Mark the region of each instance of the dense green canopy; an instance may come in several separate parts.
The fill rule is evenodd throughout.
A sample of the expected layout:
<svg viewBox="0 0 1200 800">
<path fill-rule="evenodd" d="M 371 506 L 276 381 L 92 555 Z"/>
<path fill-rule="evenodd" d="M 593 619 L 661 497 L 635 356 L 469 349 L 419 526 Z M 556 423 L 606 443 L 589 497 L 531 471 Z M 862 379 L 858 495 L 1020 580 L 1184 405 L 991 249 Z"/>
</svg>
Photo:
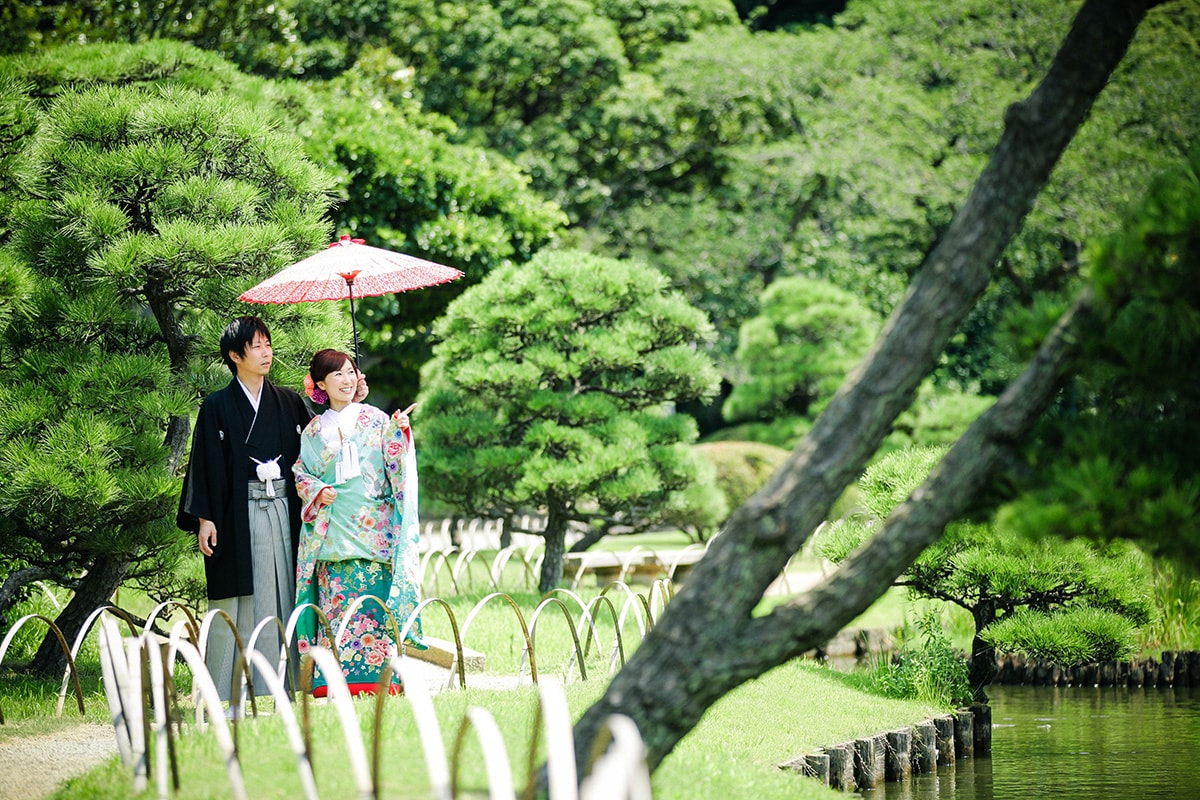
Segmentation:
<svg viewBox="0 0 1200 800">
<path fill-rule="evenodd" d="M 539 586 L 546 592 L 560 580 L 563 539 L 568 521 L 641 527 L 661 519 L 680 494 L 698 481 L 699 459 L 687 446 L 697 438 L 694 420 L 673 411 L 675 404 L 712 395 L 718 379 L 710 358 L 697 348 L 711 335 L 711 324 L 678 293 L 669 293 L 663 276 L 644 266 L 571 251 L 542 252 L 526 265 L 499 270 L 454 301 L 437 327 L 438 344 L 424 374 L 421 417 L 424 480 L 435 496 L 468 513 L 511 517 L 526 508 L 547 510 L 547 550 Z"/>
<path fill-rule="evenodd" d="M 714 0 L 469 0 L 432 4 L 408 0 L 175 0 L 156 4 L 0 0 L 5 32 L 0 84 L 0 366 L 33 382 L 50 402 L 9 396 L 3 458 L 17 480 L 0 484 L 4 534 L 36 541 L 44 553 L 90 536 L 115 558 L 102 563 L 87 549 L 54 569 L 120 579 L 163 531 L 190 407 L 221 376 L 206 349 L 244 286 L 342 232 L 464 269 L 466 278 L 441 289 L 363 301 L 359 314 L 376 401 L 397 407 L 422 392 L 426 470 L 455 511 L 505 514 L 538 503 L 555 515 L 653 519 L 698 481 L 689 442 L 754 414 L 789 447 L 810 430 L 768 488 L 736 513 L 699 570 L 724 594 L 720 625 L 685 594 L 643 652 L 673 659 L 688 697 L 658 695 L 638 664 L 580 725 L 579 747 L 589 747 L 601 714 L 618 710 L 639 720 L 657 764 L 689 721 L 654 717 L 660 708 L 699 713 L 724 690 L 771 664 L 870 592 L 830 596 L 820 620 L 804 605 L 753 619 L 755 581 L 769 582 L 884 442 L 960 440 L 956 489 L 920 503 L 864 560 L 901 565 L 893 550 L 931 541 L 962 494 L 1005 530 L 1131 538 L 1195 562 L 1199 503 L 1195 398 L 1197 172 L 1200 0 L 1065 0 L 749 3 Z M 291 381 L 304 355 L 349 333 L 342 306 L 273 310 Z M 649 307 L 682 330 L 668 358 L 632 322 L 615 329 L 589 315 L 612 287 L 632 287 L 627 314 Z M 0 612 L 30 574 L 38 548 L 6 550 Z M 1005 414 L 1050 412 L 1040 426 L 986 415 L 959 439 L 980 408 L 1016 384 L 1030 396 L 1004 399 Z M 604 365 L 603 391 L 575 392 L 585 351 Z M 795 285 L 835 287 L 833 307 L 820 308 L 816 293 L 775 305 Z M 74 451 L 93 471 L 85 478 L 55 466 Z M 893 315 L 856 369 L 871 321 Z"/>
</svg>

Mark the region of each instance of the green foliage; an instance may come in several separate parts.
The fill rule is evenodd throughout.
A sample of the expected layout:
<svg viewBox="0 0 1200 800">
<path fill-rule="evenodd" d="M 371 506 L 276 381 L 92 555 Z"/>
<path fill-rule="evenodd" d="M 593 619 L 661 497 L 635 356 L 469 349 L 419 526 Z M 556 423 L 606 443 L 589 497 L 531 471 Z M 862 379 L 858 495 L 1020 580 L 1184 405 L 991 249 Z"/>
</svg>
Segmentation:
<svg viewBox="0 0 1200 800">
<path fill-rule="evenodd" d="M 1030 468 L 1019 486 L 1021 494 L 1001 515 L 1005 525 L 1030 534 L 1051 532 L 1066 536 L 1085 536 L 1102 542 L 1121 537 L 1143 543 L 1153 552 L 1200 565 L 1200 425 L 1200 384 L 1192 379 L 1200 348 L 1200 152 L 1196 150 L 1188 167 L 1164 173 L 1119 233 L 1100 241 L 1088 251 L 1089 272 L 1101 298 L 1130 301 L 1082 341 L 1087 357 L 1077 378 L 1068 388 L 1056 410 L 1044 422 L 1027 458 Z"/>
<path fill-rule="evenodd" d="M 566 219 L 556 206 L 538 198 L 529 187 L 529 179 L 510 162 L 482 148 L 452 144 L 431 119 L 423 119 L 409 106 L 396 106 L 371 86 L 361 86 L 346 76 L 317 92 L 324 105 L 320 125 L 306 143 L 308 152 L 321 163 L 330 165 L 338 179 L 336 215 L 337 226 L 374 245 L 461 268 L 465 276 L 450 284 L 424 290 L 362 299 L 358 305 L 361 336 L 368 356 L 364 362 L 377 401 L 386 396 L 400 407 L 416 394 L 420 366 L 430 358 L 430 326 L 454 298 L 504 264 L 525 262 L 538 250 L 550 243 Z"/>
<path fill-rule="evenodd" d="M 867 31 L 806 31 L 802 34 L 750 34 L 741 28 L 711 28 L 668 50 L 645 78 L 629 79 L 604 102 L 606 141 L 593 139 L 590 145 L 606 155 L 599 173 L 612 189 L 576 192 L 579 202 L 599 202 L 603 217 L 582 208 L 578 216 L 593 238 L 658 264 L 710 314 L 720 329 L 723 354 L 732 350 L 732 331 L 756 312 L 752 290 L 784 275 L 821 276 L 852 292 L 878 313 L 891 307 L 935 236 L 935 226 L 948 221 L 951 199 L 965 190 L 985 151 L 943 146 L 954 135 L 938 128 L 948 103 L 932 101 L 907 73 L 903 80 L 879 75 L 890 45 L 874 40 L 864 49 L 857 42 Z"/>
<path fill-rule="evenodd" d="M 1024 2 L 1003 9 L 986 2 L 935 4 L 854 3 L 828 26 L 755 34 L 731 26 L 712 26 L 665 50 L 662 58 L 627 76 L 601 100 L 601 124 L 581 144 L 553 143 L 577 168 L 539 173 L 575 187 L 562 192 L 567 210 L 585 228 L 573 234 L 585 246 L 644 259 L 663 270 L 717 325 L 720 356 L 732 353 L 736 327 L 756 313 L 753 290 L 786 275 L 823 276 L 884 314 L 897 300 L 924 254 L 937 240 L 998 137 L 1004 107 L 1032 89 L 1032 77 L 1044 72 L 1077 6 L 1071 2 Z M 991 336 L 1008 308 L 1029 306 L 1040 296 L 1065 289 L 1077 278 L 1084 241 L 1117 225 L 1128 201 L 1161 165 L 1173 162 L 1200 129 L 1189 90 L 1200 78 L 1191 43 L 1199 5 L 1189 0 L 1153 11 L 1123 66 L 1052 178 L 1052 183 L 1001 262 L 997 279 L 950 347 L 937 375 L 939 382 L 997 392 L 1011 375 L 1009 362 L 995 359 Z M 1005 47 L 994 45 L 1002 28 Z M 555 156 L 538 154 L 540 164 Z"/>
<path fill-rule="evenodd" d="M 734 352 L 738 327 L 757 313 L 757 294 L 780 276 L 824 277 L 882 314 L 894 305 L 925 252 L 935 243 L 997 140 L 1005 107 L 1028 91 L 1049 63 L 1078 5 L 1072 0 L 1022 0 L 1003 7 L 981 0 L 957 3 L 858 1 L 815 25 L 779 26 L 780 3 L 743 25 L 726 0 L 573 0 L 569 3 L 519 3 L 502 0 L 433 4 L 404 0 L 295 1 L 224 0 L 201 7 L 188 2 L 103 8 L 95 2 L 0 5 L 15 51 L 62 41 L 139 41 L 166 35 L 211 48 L 260 73 L 325 79 L 367 76 L 402 113 L 403 124 L 389 111 L 366 130 L 403 139 L 429 124 L 456 140 L 495 148 L 530 176 L 532 190 L 563 207 L 575 223 L 566 244 L 617 257 L 638 258 L 660 270 L 717 326 L 715 353 L 722 362 Z M 946 353 L 937 382 L 994 394 L 1012 377 L 1013 364 L 993 347 L 993 334 L 1008 311 L 1069 290 L 1078 279 L 1086 241 L 1115 228 L 1157 171 L 1178 163 L 1200 131 L 1200 111 L 1190 98 L 1200 78 L 1193 33 L 1200 24 L 1200 2 L 1180 0 L 1152 9 L 1119 69 L 998 267 L 997 278 Z M 373 180 L 348 156 L 329 170 L 363 177 L 353 196 L 376 198 L 361 219 L 387 217 L 389 185 L 402 185 L 401 211 L 369 233 L 382 242 L 400 242 L 453 264 L 487 241 L 505 245 L 493 225 L 513 229 L 504 213 L 461 219 L 427 239 L 409 228 L 405 216 L 482 187 L 429 196 L 390 166 Z M 378 376 L 402 361 L 404 374 L 386 379 L 409 394 L 415 367 L 428 356 L 424 322 L 407 326 L 408 309 L 381 302 L 371 321 L 380 321 Z M 324 126 L 317 115 L 297 113 L 296 126 L 310 143 L 331 139 L 338 129 L 339 110 Z M 169 59 L 149 58 L 140 71 L 170 81 L 182 70 Z M 296 91 L 276 89 L 295 110 L 306 106 Z M 357 234 L 358 212 L 336 221 Z M 428 299 L 447 303 L 454 294 L 438 292 Z"/>
<path fill-rule="evenodd" d="M 806 417 L 781 416 L 768 421 L 746 422 L 721 428 L 703 438 L 708 442 L 755 442 L 789 450 L 812 428 L 812 421 Z"/>
<path fill-rule="evenodd" d="M 1156 608 L 1151 622 L 1142 631 L 1142 649 L 1183 651 L 1200 649 L 1200 576 L 1186 565 L 1166 559 L 1159 559 L 1154 564 L 1153 601 Z"/>
<path fill-rule="evenodd" d="M 1128 617 L 1116 612 L 1099 608 L 1076 608 L 1047 612 L 1027 608 L 1019 610 L 990 626 L 980 635 L 1000 651 L 1021 651 L 1033 658 L 1042 658 L 1064 666 L 1073 666 L 1091 662 L 1128 659 L 1137 652 L 1138 628 Z"/>
<path fill-rule="evenodd" d="M 8 223 L 14 233 L 6 255 L 30 277 L 24 298 L 0 331 L 3 365 L 12 379 L 0 387 L 0 400 L 11 410 L 0 423 L 0 467 L 7 477 L 0 489 L 0 528 L 7 543 L 0 561 L 7 571 L 30 565 L 46 579 L 74 585 L 100 562 L 128 563 L 127 580 L 144 581 L 161 597 L 183 590 L 173 571 L 190 549 L 173 524 L 180 484 L 173 470 L 183 454 L 197 394 L 229 379 L 216 357 L 216 334 L 233 314 L 246 312 L 236 295 L 324 240 L 328 181 L 302 154 L 299 141 L 273 127 L 250 106 L 180 87 L 101 86 L 63 90 L 46 107 L 21 153 L 18 190 Z M 295 311 L 263 312 L 274 322 L 281 355 L 293 336 L 334 340 L 329 308 L 298 318 Z"/>
<path fill-rule="evenodd" d="M 405 0 L 397 3 L 397 26 L 391 30 L 398 47 L 416 68 L 427 107 L 453 117 L 459 123 L 486 136 L 491 145 L 511 156 L 550 133 L 555 122 L 570 118 L 610 86 L 628 66 L 615 23 L 595 13 L 594 5 L 586 0 L 537 0 L 530 2 L 473 0 L 436 6 Z"/>
<path fill-rule="evenodd" d="M 1124 652 L 1132 635 L 1152 618 L 1153 608 L 1148 587 L 1150 579 L 1148 559 L 1133 547 L 1120 542 L 1103 548 L 1081 540 L 1031 539 L 995 523 L 960 521 L 950 524 L 939 541 L 926 550 L 897 581 L 922 596 L 947 601 L 970 611 L 975 621 L 976 656 L 983 641 L 1006 650 L 1046 648 L 1054 641 L 1068 642 L 1063 632 L 1076 622 L 1082 626 L 1060 655 L 1078 657 L 1078 642 L 1088 642 L 1095 660 L 1114 652 Z M 858 484 L 865 515 L 829 525 L 818 541 L 819 553 L 835 562 L 843 560 L 882 524 L 895 507 L 904 502 L 940 460 L 946 448 L 916 447 L 891 453 L 866 469 Z M 1009 624 L 1003 637 L 988 634 L 994 624 L 1019 614 L 1022 622 Z M 1075 613 L 1102 611 L 1110 617 Z M 1111 623 L 1111 617 L 1119 617 L 1122 624 Z"/>
<path fill-rule="evenodd" d="M 670 43 L 686 41 L 693 33 L 709 27 L 731 26 L 737 24 L 737 13 L 727 0 L 614 0 L 593 0 L 595 12 L 615 22 L 626 57 L 634 68 L 656 60 Z"/>
<path fill-rule="evenodd" d="M 95 84 L 184 87 L 202 94 L 253 102 L 260 119 L 300 134 L 306 156 L 332 176 L 333 206 L 325 196 L 318 207 L 327 208 L 336 232 L 349 232 L 375 246 L 396 249 L 465 270 L 466 277 L 445 287 L 361 301 L 358 313 L 374 401 L 384 406 L 405 404 L 415 394 L 419 367 L 429 358 L 429 326 L 455 296 L 498 265 L 523 261 L 554 239 L 565 218 L 555 206 L 537 197 L 515 165 L 481 148 L 449 143 L 448 137 L 455 127 L 444 118 L 423 113 L 391 76 L 401 71 L 385 50 L 368 50 L 355 68 L 329 83 L 308 87 L 292 82 L 273 82 L 241 74 L 229 63 L 211 54 L 171 42 L 155 41 L 135 46 L 96 45 L 47 49 L 32 59 L 0 61 L 0 96 L 22 140 L 32 131 L 22 110 L 31 102 L 23 89 L 4 96 L 2 87 L 32 83 L 37 97 L 52 97 L 77 87 Z M 231 213 L 249 198 L 208 199 L 208 216 Z M 344 314 L 344 309 L 323 309 L 314 303 L 300 310 L 280 310 L 282 317 L 331 313 Z M 314 350 L 332 343 L 303 337 L 299 344 L 314 347 L 295 351 L 297 365 Z M 176 196 L 174 203 L 196 205 L 199 184 Z M 329 240 L 327 228 L 303 254 L 307 255 Z M 336 342 L 349 342 L 348 326 Z M 299 380 L 299 369 L 286 372 Z M 11 198 L 3 194 L 0 209 Z M 219 284 L 215 292 L 229 296 Z"/>
<path fill-rule="evenodd" d="M 892 661 L 880 665 L 871 673 L 871 683 L 874 689 L 884 696 L 921 701 L 940 708 L 953 707 L 969 702 L 972 696 L 968 663 L 965 657 L 953 648 L 941 626 L 940 614 L 929 610 L 917 620 L 920 642 L 908 641 Z"/>
<path fill-rule="evenodd" d="M 919 389 L 918 398 L 909 409 L 898 417 L 883 447 L 885 451 L 911 446 L 926 446 L 949 445 L 956 441 L 979 416 L 987 408 L 994 402 L 994 398 L 970 393 L 948 386 L 936 386 L 927 380 Z"/>
<path fill-rule="evenodd" d="M 533 189 L 561 204 L 577 223 L 568 243 L 614 256 L 639 258 L 659 269 L 715 322 L 718 359 L 732 355 L 739 326 L 757 313 L 757 294 L 781 275 L 819 276 L 853 293 L 879 314 L 891 308 L 996 142 L 1003 108 L 1024 93 L 1049 62 L 1074 12 L 1075 3 L 1022 1 L 1004 10 L 982 0 L 958 4 L 857 2 L 821 25 L 757 33 L 746 30 L 723 0 L 618 2 L 425 4 L 402 0 L 300 2 L 271 6 L 243 0 L 200 10 L 181 3 L 96 15 L 53 4 L 12 10 L 52 40 L 111 39 L 104 25 L 124 25 L 130 40 L 155 35 L 187 37 L 248 64 L 236 39 L 269 27 L 255 68 L 281 75 L 368 75 L 395 105 L 436 111 L 461 123 L 446 135 L 495 147 L 529 173 Z M 1012 376 L 1012 363 L 993 349 L 992 334 L 1007 312 L 1068 289 L 1078 274 L 1085 241 L 1115 226 L 1156 170 L 1175 163 L 1200 131 L 1200 114 L 1189 100 L 1200 63 L 1188 46 L 1200 12 L 1196 0 L 1181 0 L 1155 9 L 1000 266 L 998 278 L 947 352 L 938 382 L 995 392 Z M 470 270 L 499 238 L 492 225 L 511 231 L 520 218 L 486 212 L 431 233 L 413 231 L 405 219 L 446 205 L 443 191 L 431 198 L 394 167 L 383 167 L 374 180 L 360 168 L 374 160 L 355 146 L 333 170 L 357 176 L 352 195 L 371 208 L 345 214 L 338 224 L 355 232 L 361 220 L 379 243 L 398 243 Z M 415 367 L 428 356 L 427 321 L 409 324 L 415 310 L 383 300 L 364 304 L 382 358 L 373 371 L 379 391 L 411 394 Z M 391 112 L 363 124 L 366 131 L 407 139 L 428 118 L 404 109 L 404 125 Z M 311 143 L 329 141 L 339 129 L 340 110 L 324 125 L 311 116 L 296 125 Z M 169 59 L 149 59 L 143 71 L 171 81 L 178 72 Z M 454 290 L 422 294 L 417 304 L 444 307 Z M 447 154 L 445 163 L 474 164 L 470 154 Z M 415 170 L 436 156 L 415 147 Z M 219 35 L 194 36 L 223 16 Z M 481 186 L 449 194 L 460 201 Z M 277 21 L 246 24 L 269 12 Z M 375 107 L 378 96 L 359 96 L 365 105 Z M 390 186 L 406 187 L 392 204 Z"/>
<path fill-rule="evenodd" d="M 388 20 L 396 3 L 391 0 L 335 0 L 323 2 L 319 0 L 295 0 L 289 4 L 297 20 L 297 39 L 286 52 L 287 60 L 280 63 L 287 73 L 310 79 L 334 77 L 352 66 L 364 49 L 384 43 L 387 39 L 387 26 L 379 24 Z"/>
<path fill-rule="evenodd" d="M 157 38 L 184 41 L 206 50 L 216 51 L 247 68 L 255 67 L 273 50 L 278 50 L 295 36 L 296 21 L 283 4 L 267 0 L 172 0 L 156 3 L 114 3 L 107 0 L 43 0 L 34 4 L 3 0 L 0 4 L 0 15 L 6 34 L 0 47 L 0 54 L 20 54 L 60 44 L 95 42 L 135 43 Z"/>
<path fill-rule="evenodd" d="M 682 490 L 670 494 L 658 514 L 664 527 L 675 528 L 685 532 L 693 541 L 703 542 L 716 533 L 733 508 L 718 483 L 718 468 L 705 458 L 694 459 L 695 479 Z"/>
<path fill-rule="evenodd" d="M 440 341 L 423 375 L 422 408 L 423 481 L 429 492 L 467 513 L 512 512 L 524 506 L 546 506 L 552 515 L 653 515 L 672 493 L 687 488 L 696 478 L 696 457 L 688 446 L 697 436 L 693 419 L 670 411 L 670 404 L 708 395 L 716 390 L 716 370 L 696 346 L 711 334 L 709 323 L 677 296 L 665 293 L 664 279 L 646 267 L 574 252 L 546 252 L 521 267 L 501 268 L 453 302 L 435 330 Z"/>
<path fill-rule="evenodd" d="M 695 450 L 716 468 L 715 480 L 728 508 L 726 514 L 741 506 L 752 495 L 759 490 L 786 459 L 789 453 L 786 449 L 754 442 L 712 442 L 697 445 Z"/>
<path fill-rule="evenodd" d="M 742 325 L 734 364 L 733 389 L 724 406 L 724 416 L 732 422 L 750 418 L 769 419 L 782 415 L 815 416 L 824 408 L 851 369 L 866 352 L 879 327 L 879 318 L 859 303 L 854 296 L 823 281 L 795 277 L 777 280 L 762 294 L 760 314 Z"/>
</svg>

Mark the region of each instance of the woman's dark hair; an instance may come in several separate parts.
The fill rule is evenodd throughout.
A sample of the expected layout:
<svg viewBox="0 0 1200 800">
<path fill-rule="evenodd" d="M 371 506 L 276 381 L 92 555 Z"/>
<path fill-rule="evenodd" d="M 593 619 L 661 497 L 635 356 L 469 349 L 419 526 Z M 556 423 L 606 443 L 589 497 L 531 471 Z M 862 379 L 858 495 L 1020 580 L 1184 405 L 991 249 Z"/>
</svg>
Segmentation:
<svg viewBox="0 0 1200 800">
<path fill-rule="evenodd" d="M 357 373 L 357 365 L 352 357 L 346 353 L 333 349 L 323 349 L 314 354 L 310 363 L 310 375 L 314 383 L 324 381 L 329 374 L 339 369 L 349 360 Z"/>
<path fill-rule="evenodd" d="M 233 375 L 237 375 L 236 365 L 228 354 L 232 351 L 244 357 L 247 348 L 253 341 L 256 334 L 261 334 L 269 343 L 271 338 L 266 325 L 261 319 L 255 316 L 244 316 L 236 318 L 228 324 L 221 335 L 220 342 L 221 357 Z"/>
</svg>

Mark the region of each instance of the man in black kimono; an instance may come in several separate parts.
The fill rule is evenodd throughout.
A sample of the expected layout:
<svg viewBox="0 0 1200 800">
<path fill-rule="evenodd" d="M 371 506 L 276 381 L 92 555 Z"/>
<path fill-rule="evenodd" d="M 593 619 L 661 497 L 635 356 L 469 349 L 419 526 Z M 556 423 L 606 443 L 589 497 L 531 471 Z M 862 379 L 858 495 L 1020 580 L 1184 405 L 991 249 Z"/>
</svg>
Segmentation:
<svg viewBox="0 0 1200 800">
<path fill-rule="evenodd" d="M 297 392 L 273 385 L 266 379 L 273 359 L 270 335 L 261 318 L 241 316 L 230 323 L 221 336 L 221 355 L 234 376 L 229 385 L 205 398 L 199 410 L 177 521 L 180 528 L 195 533 L 204 559 L 210 609 L 221 609 L 231 616 L 247 648 L 256 624 L 276 616 L 286 625 L 294 605 L 295 560 L 300 522 L 300 502 L 295 489 L 292 467 L 299 455 L 300 434 L 313 414 Z M 230 699 L 236 645 L 230 627 L 218 617 L 211 624 L 205 659 L 223 700 Z M 280 638 L 277 625 L 269 623 L 260 632 L 255 646 L 274 664 L 279 664 Z M 255 671 L 255 694 L 267 693 L 266 686 Z"/>
</svg>

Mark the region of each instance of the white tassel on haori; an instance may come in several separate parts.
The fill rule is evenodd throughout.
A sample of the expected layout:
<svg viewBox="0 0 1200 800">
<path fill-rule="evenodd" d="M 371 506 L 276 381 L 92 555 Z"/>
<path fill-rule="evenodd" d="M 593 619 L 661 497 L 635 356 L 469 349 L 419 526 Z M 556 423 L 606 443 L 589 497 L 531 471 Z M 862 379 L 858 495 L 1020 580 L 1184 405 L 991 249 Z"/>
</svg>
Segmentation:
<svg viewBox="0 0 1200 800">
<path fill-rule="evenodd" d="M 265 488 L 265 493 L 267 497 L 276 497 L 273 481 L 281 478 L 282 474 L 278 461 L 281 456 L 276 456 L 275 458 L 265 462 L 252 457 L 251 458 L 257 463 L 256 472 L 257 477 L 264 482 Z"/>
</svg>

